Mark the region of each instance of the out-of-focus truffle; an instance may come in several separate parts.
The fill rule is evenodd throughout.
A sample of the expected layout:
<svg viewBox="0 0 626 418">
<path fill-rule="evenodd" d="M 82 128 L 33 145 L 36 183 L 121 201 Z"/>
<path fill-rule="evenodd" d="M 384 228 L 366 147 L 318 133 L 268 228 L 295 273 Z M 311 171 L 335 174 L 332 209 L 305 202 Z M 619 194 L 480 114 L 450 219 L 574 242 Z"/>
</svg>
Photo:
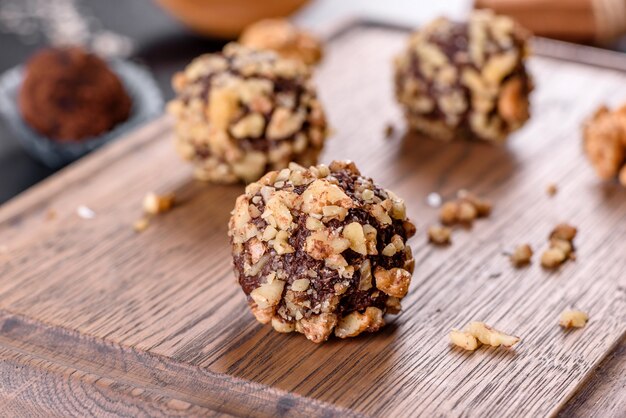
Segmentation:
<svg viewBox="0 0 626 418">
<path fill-rule="evenodd" d="M 238 198 L 229 224 L 235 272 L 253 313 L 260 323 L 271 323 L 277 332 L 302 332 L 308 339 L 317 343 L 327 340 L 332 333 L 341 338 L 352 337 L 366 331 L 374 332 L 384 325 L 383 314 L 400 312 L 400 300 L 407 294 L 414 266 L 412 251 L 406 242 L 415 232 L 415 226 L 407 219 L 404 202 L 393 193 L 378 186 L 369 178 L 363 177 L 353 163 L 335 161 L 328 167 L 321 165 L 306 169 L 293 163 L 285 169 L 268 173 L 258 181 L 247 186 L 245 193 Z"/>
<path fill-rule="evenodd" d="M 458 137 L 496 142 L 505 140 L 509 133 L 521 127 L 529 117 L 529 94 L 532 89 L 532 83 L 525 67 L 525 60 L 528 55 L 528 33 L 508 17 L 495 15 L 490 11 L 474 11 L 467 22 L 459 23 L 443 18 L 438 19 L 413 34 L 406 49 L 395 59 L 395 82 L 396 96 L 403 108 L 409 126 L 414 130 L 438 139 L 449 140 Z"/>
<path fill-rule="evenodd" d="M 320 41 L 310 33 L 301 30 L 297 28 L 288 21 L 284 19 L 266 19 L 257 22 L 247 27 L 238 40 L 241 44 L 251 48 L 273 50 L 283 57 L 294 59 L 298 59 L 308 65 L 315 65 L 322 59 L 322 46 Z"/>
<path fill-rule="evenodd" d="M 19 105 L 23 118 L 34 130 L 51 139 L 62 141 L 75 141 L 99 135 L 111 130 L 114 126 L 128 119 L 132 105 L 131 100 L 119 79 L 102 59 L 78 47 L 44 49 L 35 54 L 25 66 L 25 76 L 19 92 Z"/>
<path fill-rule="evenodd" d="M 606 106 L 600 107 L 592 117 L 584 126 L 584 148 L 588 158 L 592 164 L 599 177 L 605 180 L 618 178 L 621 184 L 626 187 L 626 105 L 625 105 L 611 112 Z"/>
<path fill-rule="evenodd" d="M 226 46 L 222 53 L 204 55 L 197 58 L 182 72 L 175 75 L 173 84 L 178 96 L 167 108 L 176 117 L 176 147 L 182 157 L 193 162 L 197 178 L 224 183 L 231 183 L 240 180 L 247 182 L 255 181 L 267 171 L 285 168 L 292 161 L 308 166 L 316 163 L 328 132 L 325 115 L 311 80 L 309 68 L 303 62 L 281 58 L 272 51 L 253 50 L 232 42 Z"/>
</svg>

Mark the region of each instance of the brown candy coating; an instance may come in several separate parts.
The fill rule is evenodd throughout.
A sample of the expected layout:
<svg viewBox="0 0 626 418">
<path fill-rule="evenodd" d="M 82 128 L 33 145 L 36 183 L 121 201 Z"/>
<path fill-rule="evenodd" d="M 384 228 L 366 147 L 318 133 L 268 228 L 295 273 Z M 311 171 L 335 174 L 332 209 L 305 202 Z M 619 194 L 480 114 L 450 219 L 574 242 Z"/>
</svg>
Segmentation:
<svg viewBox="0 0 626 418">
<path fill-rule="evenodd" d="M 414 265 L 413 254 L 406 242 L 415 232 L 415 227 L 406 217 L 404 202 L 390 191 L 380 188 L 368 178 L 361 176 L 354 163 L 334 161 L 329 167 L 321 165 L 306 169 L 293 163 L 285 169 L 268 173 L 258 181 L 247 186 L 246 192 L 237 199 L 229 224 L 235 272 L 253 313 L 260 323 L 270 323 L 279 332 L 300 332 L 313 342 L 324 342 L 332 333 L 341 338 L 355 336 L 365 331 L 374 332 L 384 325 L 383 314 L 398 313 L 401 308 L 400 301 L 407 293 Z"/>
<path fill-rule="evenodd" d="M 505 140 L 509 133 L 521 127 L 529 117 L 528 95 L 532 89 L 532 82 L 525 68 L 525 60 L 528 54 L 528 33 L 507 17 L 494 15 L 491 11 L 481 10 L 472 12 L 468 22 L 458 23 L 442 18 L 436 20 L 411 36 L 408 47 L 395 60 L 395 82 L 396 98 L 402 106 L 408 123 L 411 129 L 438 139 L 449 140 L 459 137 L 497 142 Z"/>
<path fill-rule="evenodd" d="M 19 92 L 19 105 L 23 118 L 36 131 L 49 138 L 61 141 L 74 141 L 102 134 L 112 129 L 115 125 L 128 119 L 132 103 L 121 82 L 102 59 L 77 47 L 50 48 L 39 51 L 27 63 L 25 69 L 25 77 Z"/>
<path fill-rule="evenodd" d="M 272 51 L 252 50 L 235 43 L 227 44 L 221 53 L 203 55 L 192 61 L 183 72 L 174 75 L 173 86 L 179 96 L 168 105 L 168 111 L 176 117 L 176 147 L 180 155 L 194 164 L 196 177 L 205 180 L 224 183 L 240 181 L 249 182 L 256 180 L 267 171 L 285 168 L 292 161 L 306 165 L 315 164 L 328 133 L 326 119 L 310 77 L 309 68 L 300 61 L 281 58 Z"/>
</svg>

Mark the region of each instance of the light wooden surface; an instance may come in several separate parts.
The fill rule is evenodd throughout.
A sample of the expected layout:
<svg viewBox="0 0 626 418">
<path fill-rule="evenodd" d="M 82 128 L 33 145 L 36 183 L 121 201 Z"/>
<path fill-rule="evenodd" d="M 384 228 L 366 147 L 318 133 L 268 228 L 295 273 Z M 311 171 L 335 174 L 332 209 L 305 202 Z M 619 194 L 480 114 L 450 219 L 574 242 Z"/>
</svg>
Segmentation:
<svg viewBox="0 0 626 418">
<path fill-rule="evenodd" d="M 598 365 L 617 371 L 615 385 L 623 385 L 621 344 L 626 328 L 626 190 L 598 182 L 581 154 L 580 122 L 602 102 L 617 103 L 626 98 L 626 76 L 617 72 L 543 58 L 530 61 L 537 86 L 533 98 L 533 120 L 503 148 L 474 143 L 445 144 L 403 135 L 401 117 L 392 99 L 390 58 L 404 43 L 404 32 L 362 26 L 333 40 L 318 76 L 321 95 L 337 133 L 324 152 L 323 159 L 352 158 L 363 172 L 406 199 L 409 215 L 420 228 L 412 243 L 417 267 L 402 313 L 378 334 L 314 345 L 298 335 L 280 335 L 255 322 L 231 273 L 226 223 L 241 186 L 210 186 L 191 180 L 189 168 L 174 155 L 169 121 L 163 118 L 56 175 L 0 208 L 0 409 L 64 416 L 79 411 L 95 411 L 103 415 L 183 415 L 334 416 L 365 415 L 386 416 L 541 416 L 555 414 L 567 407 L 593 414 L 601 398 L 603 416 L 623 416 L 624 403 L 614 385 L 593 384 Z M 490 218 L 478 221 L 471 230 L 455 230 L 452 247 L 442 249 L 427 245 L 424 231 L 438 213 L 426 205 L 425 196 L 434 190 L 447 197 L 465 187 L 493 200 L 496 209 Z M 549 231 L 559 221 L 569 221 L 579 228 L 577 259 L 551 274 L 540 269 L 537 255 L 529 268 L 514 271 L 502 252 L 526 241 L 539 253 L 545 248 Z M 514 352 L 483 348 L 471 354 L 449 347 L 447 331 L 478 319 L 523 337 Z M 158 218 L 140 235 L 131 230 L 133 222 L 141 216 L 141 200 L 148 191 L 175 191 L 181 202 L 173 211 Z M 584 329 L 564 333 L 557 325 L 559 313 L 571 305 L 588 312 L 591 319 Z M 84 204 L 97 213 L 93 220 L 80 219 L 75 210 Z M 397 126 L 395 137 L 385 140 L 384 127 L 390 121 Z M 558 184 L 559 194 L 549 199 L 544 189 L 551 182 Z"/>
</svg>

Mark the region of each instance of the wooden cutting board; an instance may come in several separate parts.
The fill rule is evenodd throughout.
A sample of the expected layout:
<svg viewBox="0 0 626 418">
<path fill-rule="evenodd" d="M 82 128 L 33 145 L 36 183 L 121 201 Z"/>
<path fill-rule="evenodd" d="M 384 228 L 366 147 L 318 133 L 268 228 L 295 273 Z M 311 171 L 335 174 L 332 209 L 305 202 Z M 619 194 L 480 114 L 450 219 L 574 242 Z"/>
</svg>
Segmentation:
<svg viewBox="0 0 626 418">
<path fill-rule="evenodd" d="M 329 40 L 327 56 L 318 73 L 318 86 L 336 132 L 323 154 L 323 162 L 344 158 L 355 160 L 362 172 L 406 199 L 409 215 L 420 228 L 412 243 L 417 266 L 403 312 L 377 334 L 316 345 L 295 334 L 281 335 L 255 321 L 232 274 L 226 227 L 229 212 L 243 187 L 206 185 L 192 180 L 189 168 L 173 153 L 171 121 L 164 117 L 71 166 L 0 208 L 0 410 L 9 415 L 107 415 L 386 416 L 466 416 L 624 415 L 626 304 L 626 189 L 599 182 L 581 153 L 580 123 L 601 103 L 617 104 L 626 100 L 626 76 L 622 72 L 545 57 L 531 58 L 529 66 L 536 80 L 532 120 L 503 147 L 463 142 L 446 144 L 405 135 L 401 117 L 392 97 L 391 57 L 404 46 L 406 31 L 371 25 L 352 25 Z M 438 249 L 426 243 L 425 228 L 436 221 L 438 211 L 426 205 L 426 196 L 433 191 L 447 198 L 463 187 L 490 198 L 496 207 L 490 218 L 476 222 L 472 229 L 454 231 L 452 247 Z M 551 274 L 540 268 L 537 254 L 530 267 L 515 271 L 503 252 L 528 241 L 539 254 L 547 246 L 547 235 L 558 221 L 567 221 L 579 227 L 577 258 Z M 522 337 L 522 342 L 512 351 L 482 348 L 471 354 L 449 347 L 447 333 L 478 319 Z M 149 191 L 177 193 L 180 203 L 173 211 L 155 219 L 144 233 L 134 233 L 132 225 L 141 215 L 141 199 Z M 590 313 L 586 328 L 565 333 L 557 324 L 559 314 L 571 305 Z M 76 214 L 82 204 L 95 212 L 94 219 L 83 219 Z M 550 182 L 558 185 L 558 194 L 550 199 L 545 191 Z M 388 122 L 397 127 L 391 138 L 384 138 Z"/>
</svg>

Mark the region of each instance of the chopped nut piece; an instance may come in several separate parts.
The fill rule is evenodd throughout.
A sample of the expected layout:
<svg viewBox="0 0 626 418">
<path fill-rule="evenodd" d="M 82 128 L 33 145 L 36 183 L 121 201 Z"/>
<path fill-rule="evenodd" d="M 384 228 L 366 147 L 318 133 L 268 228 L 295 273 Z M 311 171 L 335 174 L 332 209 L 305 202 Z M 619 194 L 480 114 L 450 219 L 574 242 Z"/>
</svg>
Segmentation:
<svg viewBox="0 0 626 418">
<path fill-rule="evenodd" d="M 605 106 L 601 106 L 590 119 L 585 124 L 583 130 L 584 144 L 584 149 L 598 176 L 603 180 L 616 179 L 624 186 L 626 186 L 626 105 L 623 105 L 614 110 L 609 109 Z"/>
<path fill-rule="evenodd" d="M 391 138 L 393 135 L 395 131 L 395 127 L 394 126 L 392 123 L 388 123 L 385 127 L 385 137 L 387 138 Z"/>
<path fill-rule="evenodd" d="M 404 297 L 408 291 L 411 278 L 411 274 L 407 271 L 401 268 L 393 268 L 389 270 L 386 270 L 380 267 L 376 267 L 374 274 L 376 281 L 376 287 L 388 295 L 400 298 Z"/>
<path fill-rule="evenodd" d="M 320 41 L 310 34 L 300 30 L 294 26 L 286 19 L 266 19 L 254 23 L 246 28 L 241 35 L 239 40 L 242 44 L 255 49 L 264 49 L 276 51 L 280 55 L 286 58 L 300 60 L 308 65 L 314 65 L 318 63 L 322 56 L 322 47 Z"/>
<path fill-rule="evenodd" d="M 572 327 L 577 328 L 581 328 L 585 326 L 588 320 L 588 316 L 585 312 L 577 310 L 565 310 L 561 315 L 559 321 L 560 326 L 567 329 Z"/>
<path fill-rule="evenodd" d="M 144 197 L 143 204 L 143 208 L 145 213 L 153 215 L 160 214 L 169 211 L 173 207 L 175 200 L 175 195 L 172 193 L 161 195 L 151 192 Z"/>
<path fill-rule="evenodd" d="M 516 267 L 520 267 L 529 264 L 531 260 L 533 253 L 532 249 L 529 244 L 523 244 L 516 247 L 514 251 L 510 257 L 511 263 Z"/>
<path fill-rule="evenodd" d="M 142 232 L 148 228 L 149 224 L 149 220 L 146 218 L 141 218 L 134 222 L 133 227 L 134 231 L 140 233 L 138 232 Z"/>
<path fill-rule="evenodd" d="M 546 190 L 546 194 L 547 192 L 548 196 L 552 197 L 556 195 L 558 191 L 558 188 L 556 184 L 552 183 L 551 183 L 547 186 Z"/>
<path fill-rule="evenodd" d="M 574 247 L 572 242 L 577 233 L 577 229 L 570 225 L 562 223 L 556 226 L 550 234 L 550 247 L 542 254 L 541 263 L 544 268 L 553 269 L 559 266 L 569 258 L 571 259 L 575 259 Z"/>
<path fill-rule="evenodd" d="M 562 224 L 557 225 L 551 233 L 549 238 L 555 238 L 572 242 L 577 233 L 577 228 L 565 223 L 560 223 Z"/>
<path fill-rule="evenodd" d="M 440 219 L 442 223 L 447 225 L 451 225 L 457 222 L 458 203 L 455 201 L 445 202 L 441 207 L 440 212 Z"/>
<path fill-rule="evenodd" d="M 471 322 L 468 327 L 468 332 L 478 339 L 483 344 L 495 347 L 502 346 L 506 348 L 509 348 L 521 341 L 519 337 L 509 335 L 497 330 L 482 322 Z"/>
<path fill-rule="evenodd" d="M 476 337 L 470 333 L 466 331 L 461 331 L 453 329 L 450 333 L 449 336 L 451 343 L 459 347 L 469 351 L 473 351 L 477 349 L 480 345 L 480 344 Z"/>
<path fill-rule="evenodd" d="M 557 248 L 550 248 L 543 253 L 541 259 L 541 265 L 546 268 L 551 269 L 555 268 L 559 266 L 564 262 L 567 257 L 565 253 L 561 249 Z"/>
<path fill-rule="evenodd" d="M 340 338 L 354 337 L 364 332 L 374 332 L 380 329 L 385 324 L 383 318 L 383 311 L 375 307 L 367 307 L 364 314 L 355 311 L 340 319 L 335 329 L 335 335 Z"/>
<path fill-rule="evenodd" d="M 428 228 L 428 235 L 429 241 L 437 245 L 446 245 L 451 243 L 451 229 L 447 227 L 437 225 L 433 225 Z"/>
</svg>

